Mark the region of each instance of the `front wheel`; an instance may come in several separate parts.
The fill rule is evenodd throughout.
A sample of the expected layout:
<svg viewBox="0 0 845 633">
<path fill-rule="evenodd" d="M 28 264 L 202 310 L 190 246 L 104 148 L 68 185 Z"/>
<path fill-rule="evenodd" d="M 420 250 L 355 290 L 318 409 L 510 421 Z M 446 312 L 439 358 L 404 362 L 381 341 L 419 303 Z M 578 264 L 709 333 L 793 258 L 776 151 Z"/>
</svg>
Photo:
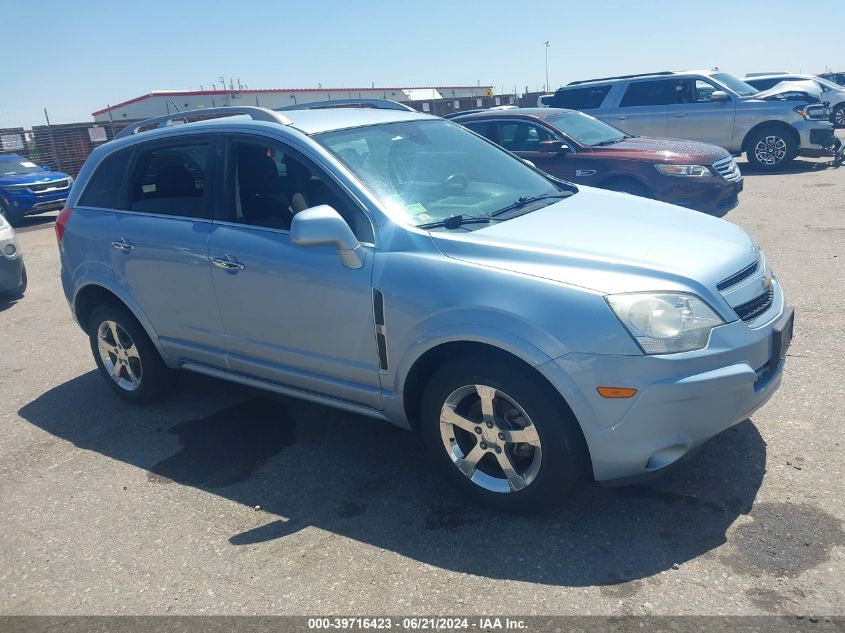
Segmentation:
<svg viewBox="0 0 845 633">
<path fill-rule="evenodd" d="M 774 171 L 784 166 L 793 160 L 798 154 L 798 143 L 792 135 L 776 128 L 765 128 L 752 134 L 748 140 L 746 154 L 749 165 L 761 171 Z"/>
<path fill-rule="evenodd" d="M 845 128 L 845 104 L 840 104 L 834 111 L 831 116 L 831 121 L 836 128 Z"/>
<path fill-rule="evenodd" d="M 88 330 L 91 349 L 101 375 L 112 390 L 123 399 L 134 404 L 145 404 L 153 402 L 163 395 L 172 382 L 173 371 L 164 364 L 156 348 L 134 316 L 126 308 L 110 303 L 97 307 L 92 313 Z"/>
<path fill-rule="evenodd" d="M 430 451 L 447 478 L 474 501 L 498 510 L 521 513 L 537 511 L 557 504 L 580 478 L 586 466 L 586 449 L 576 421 L 551 387 L 529 369 L 507 359 L 493 356 L 489 359 L 465 358 L 445 365 L 434 373 L 424 391 L 420 417 L 423 436 Z"/>
</svg>

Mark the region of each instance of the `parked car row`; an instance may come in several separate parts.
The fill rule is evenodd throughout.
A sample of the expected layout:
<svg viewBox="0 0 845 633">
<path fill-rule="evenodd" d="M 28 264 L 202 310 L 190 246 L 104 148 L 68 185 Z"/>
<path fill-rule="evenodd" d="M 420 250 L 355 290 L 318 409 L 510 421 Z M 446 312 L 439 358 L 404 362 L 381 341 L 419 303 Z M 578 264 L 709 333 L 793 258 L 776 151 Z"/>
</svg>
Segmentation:
<svg viewBox="0 0 845 633">
<path fill-rule="evenodd" d="M 164 394 L 176 370 L 192 371 L 385 420 L 419 432 L 446 478 L 476 501 L 507 511 L 529 511 L 555 504 L 584 475 L 599 481 L 622 481 L 657 475 L 718 433 L 745 419 L 768 400 L 780 384 L 794 316 L 758 244 L 738 226 L 702 213 L 554 178 L 517 157 L 525 151 L 582 160 L 579 169 L 592 170 L 587 155 L 620 145 L 661 178 L 713 180 L 727 156 L 703 146 L 675 147 L 677 158 L 661 161 L 648 154 L 653 146 L 577 112 L 504 111 L 469 115 L 466 121 L 496 143 L 442 118 L 398 108 L 273 111 L 244 107 L 197 110 L 136 123 L 90 154 L 56 223 L 63 290 L 77 322 L 88 335 L 96 366 L 111 389 L 130 403 L 150 403 Z"/>
<path fill-rule="evenodd" d="M 608 122 L 628 133 L 641 136 L 678 138 L 704 142 L 722 147 L 734 155 L 745 153 L 751 166 L 764 171 L 779 169 L 799 155 L 817 157 L 841 153 L 842 149 L 829 120 L 831 110 L 815 96 L 787 83 L 762 91 L 726 73 L 716 71 L 663 72 L 575 81 L 559 89 L 547 103 L 551 106 L 583 111 Z"/>
</svg>

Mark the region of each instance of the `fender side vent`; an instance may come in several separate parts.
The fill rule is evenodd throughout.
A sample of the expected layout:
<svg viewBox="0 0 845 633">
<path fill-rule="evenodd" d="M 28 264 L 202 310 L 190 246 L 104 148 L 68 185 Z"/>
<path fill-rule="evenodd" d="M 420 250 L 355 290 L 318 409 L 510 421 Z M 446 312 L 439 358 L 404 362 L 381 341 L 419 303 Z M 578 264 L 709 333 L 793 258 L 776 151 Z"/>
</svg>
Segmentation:
<svg viewBox="0 0 845 633">
<path fill-rule="evenodd" d="M 373 299 L 374 319 L 376 339 L 379 361 L 379 366 L 382 371 L 388 371 L 388 362 L 386 342 L 386 331 L 383 293 L 380 290 L 373 288 Z"/>
</svg>

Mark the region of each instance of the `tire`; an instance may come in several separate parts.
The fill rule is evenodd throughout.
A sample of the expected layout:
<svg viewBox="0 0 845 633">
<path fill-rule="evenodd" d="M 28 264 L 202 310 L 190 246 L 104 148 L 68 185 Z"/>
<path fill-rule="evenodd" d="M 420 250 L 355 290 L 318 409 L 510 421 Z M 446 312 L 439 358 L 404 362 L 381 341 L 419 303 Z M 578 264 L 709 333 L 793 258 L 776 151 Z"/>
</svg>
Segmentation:
<svg viewBox="0 0 845 633">
<path fill-rule="evenodd" d="M 587 450 L 578 424 L 554 390 L 528 368 L 513 360 L 493 354 L 458 359 L 440 367 L 430 378 L 423 392 L 420 415 L 420 428 L 425 442 L 439 468 L 452 483 L 474 502 L 501 511 L 516 513 L 536 512 L 557 505 L 584 473 L 587 461 Z M 482 413 L 482 399 L 492 403 L 492 421 Z M 514 470 L 510 478 L 506 476 L 503 464 Z"/>
<path fill-rule="evenodd" d="M 655 199 L 652 191 L 645 185 L 635 180 L 629 178 L 611 180 L 611 181 L 601 187 L 608 190 L 651 199 Z"/>
<path fill-rule="evenodd" d="M 26 269 L 24 266 L 21 276 L 21 283 L 16 289 L 2 292 L 0 292 L 0 300 L 7 301 L 16 301 L 23 298 L 27 288 L 28 282 Z"/>
<path fill-rule="evenodd" d="M 746 142 L 746 156 L 749 163 L 752 167 L 760 171 L 775 171 L 782 168 L 792 161 L 798 155 L 799 147 L 794 135 L 778 127 L 766 127 L 751 133 Z"/>
<path fill-rule="evenodd" d="M 845 104 L 840 104 L 833 112 L 831 116 L 831 121 L 835 128 L 845 128 Z"/>
<path fill-rule="evenodd" d="M 106 303 L 95 308 L 91 314 L 88 330 L 91 349 L 101 375 L 112 390 L 125 401 L 138 405 L 149 404 L 161 398 L 172 384 L 174 371 L 167 367 L 143 328 L 126 308 L 112 303 Z"/>
</svg>

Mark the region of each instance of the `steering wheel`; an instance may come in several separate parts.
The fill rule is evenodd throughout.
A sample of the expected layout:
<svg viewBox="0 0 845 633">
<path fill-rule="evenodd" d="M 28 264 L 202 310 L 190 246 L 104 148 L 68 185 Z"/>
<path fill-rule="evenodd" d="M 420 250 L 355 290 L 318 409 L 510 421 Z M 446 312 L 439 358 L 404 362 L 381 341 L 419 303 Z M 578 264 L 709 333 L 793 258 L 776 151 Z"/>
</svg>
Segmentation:
<svg viewBox="0 0 845 633">
<path fill-rule="evenodd" d="M 457 172 L 449 175 L 443 182 L 444 187 L 448 189 L 454 189 L 459 190 L 462 195 L 469 185 L 469 178 L 463 173 Z"/>
</svg>

